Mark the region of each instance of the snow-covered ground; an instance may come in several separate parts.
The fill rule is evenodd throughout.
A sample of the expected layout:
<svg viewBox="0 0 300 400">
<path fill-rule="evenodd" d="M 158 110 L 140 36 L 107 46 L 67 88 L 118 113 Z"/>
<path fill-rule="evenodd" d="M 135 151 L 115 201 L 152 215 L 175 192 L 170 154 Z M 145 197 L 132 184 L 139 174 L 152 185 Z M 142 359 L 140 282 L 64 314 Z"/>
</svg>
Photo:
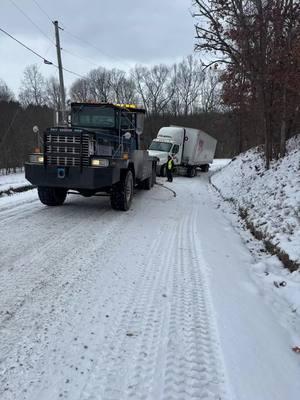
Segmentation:
<svg viewBox="0 0 300 400">
<path fill-rule="evenodd" d="M 212 182 L 226 199 L 232 200 L 247 213 L 247 219 L 263 237 L 280 251 L 288 255 L 290 259 L 300 265 L 300 135 L 288 140 L 288 151 L 286 157 L 272 162 L 270 170 L 265 170 L 263 154 L 256 148 L 242 154 L 235 159 L 223 170 L 213 176 Z"/>
<path fill-rule="evenodd" d="M 29 185 L 31 184 L 25 179 L 24 172 L 19 172 L 19 173 L 4 175 L 0 175 L 0 196 L 2 192 L 5 192 L 11 189 L 14 189 Z"/>
<path fill-rule="evenodd" d="M 277 301 L 279 314 L 275 314 L 270 287 L 264 287 L 257 271 L 261 262 L 267 263 L 270 273 L 279 260 L 259 253 L 259 246 L 245 231 L 241 236 L 238 218 L 232 206 L 225 204 L 209 183 L 207 173 L 192 179 L 178 177 L 168 186 L 177 192 L 176 197 L 164 187 L 156 186 L 149 192 L 137 192 L 131 211 L 124 213 L 112 211 L 107 198 L 83 198 L 70 195 L 64 207 L 48 208 L 38 202 L 35 190 L 0 199 L 1 258 L 0 273 L 0 400 L 51 400 L 56 399 L 85 400 L 132 399 L 297 400 L 300 392 L 300 357 L 290 349 L 300 343 L 300 333 L 291 335 L 289 322 L 278 318 L 285 306 Z M 273 290 L 288 290 L 289 285 L 277 288 L 272 284 Z"/>
</svg>

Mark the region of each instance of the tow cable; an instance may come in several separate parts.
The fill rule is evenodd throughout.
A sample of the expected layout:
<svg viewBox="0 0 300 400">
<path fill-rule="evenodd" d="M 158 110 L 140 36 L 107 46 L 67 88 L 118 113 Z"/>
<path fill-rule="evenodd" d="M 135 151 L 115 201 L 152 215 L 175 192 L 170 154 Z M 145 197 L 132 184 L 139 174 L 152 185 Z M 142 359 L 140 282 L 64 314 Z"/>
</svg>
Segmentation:
<svg viewBox="0 0 300 400">
<path fill-rule="evenodd" d="M 165 186 L 164 184 L 156 182 L 155 184 L 160 186 L 172 192 L 174 197 L 178 196 L 177 195 L 175 191 Z"/>
</svg>

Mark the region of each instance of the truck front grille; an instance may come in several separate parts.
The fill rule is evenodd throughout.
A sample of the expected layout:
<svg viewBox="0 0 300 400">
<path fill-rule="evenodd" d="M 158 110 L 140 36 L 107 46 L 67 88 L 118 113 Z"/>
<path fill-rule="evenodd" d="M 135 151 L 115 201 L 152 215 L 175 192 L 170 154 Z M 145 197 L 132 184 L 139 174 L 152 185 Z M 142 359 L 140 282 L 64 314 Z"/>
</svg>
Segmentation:
<svg viewBox="0 0 300 400">
<path fill-rule="evenodd" d="M 89 166 L 89 134 L 84 133 L 75 135 L 71 133 L 67 134 L 47 133 L 45 136 L 45 151 L 46 161 L 47 165 L 62 166 Z"/>
</svg>

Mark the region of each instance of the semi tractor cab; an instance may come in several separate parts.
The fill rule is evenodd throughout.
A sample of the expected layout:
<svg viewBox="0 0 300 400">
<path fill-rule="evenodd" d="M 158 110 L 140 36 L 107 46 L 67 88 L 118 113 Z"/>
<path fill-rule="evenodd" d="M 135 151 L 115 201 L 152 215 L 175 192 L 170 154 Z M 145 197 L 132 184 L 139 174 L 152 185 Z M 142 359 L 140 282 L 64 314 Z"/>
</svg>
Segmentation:
<svg viewBox="0 0 300 400">
<path fill-rule="evenodd" d="M 213 162 L 217 141 L 202 130 L 172 125 L 168 127 L 162 127 L 159 131 L 156 137 L 152 142 L 149 148 L 149 154 L 152 156 L 157 158 L 157 173 L 161 176 L 165 176 L 168 157 L 171 156 L 178 173 L 186 175 L 190 177 L 194 177 L 198 168 L 205 172 L 209 171 L 209 164 Z"/>
<path fill-rule="evenodd" d="M 25 165 L 25 176 L 33 185 L 37 186 L 39 199 L 44 204 L 50 206 L 63 205 L 68 192 L 72 191 L 87 197 L 106 194 L 110 196 L 112 209 L 127 211 L 131 204 L 135 186 L 148 190 L 155 184 L 156 170 L 156 158 L 149 156 L 148 151 L 140 149 L 140 135 L 142 135 L 145 110 L 132 105 L 104 103 L 71 103 L 71 120 L 69 126 L 59 126 L 46 129 L 43 135 L 42 152 L 30 154 L 29 161 Z"/>
</svg>

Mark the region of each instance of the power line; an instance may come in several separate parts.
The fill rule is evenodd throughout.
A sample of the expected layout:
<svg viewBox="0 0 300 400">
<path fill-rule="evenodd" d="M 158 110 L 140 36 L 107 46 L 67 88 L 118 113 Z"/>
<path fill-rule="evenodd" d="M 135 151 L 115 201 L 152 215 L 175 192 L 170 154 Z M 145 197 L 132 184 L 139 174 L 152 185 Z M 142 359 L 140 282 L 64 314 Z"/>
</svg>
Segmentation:
<svg viewBox="0 0 300 400">
<path fill-rule="evenodd" d="M 99 65 L 93 62 L 94 61 L 87 59 L 89 58 L 83 58 L 83 57 L 78 55 L 63 48 L 61 50 L 65 53 L 66 53 L 72 56 L 82 60 L 90 64 L 92 64 L 96 66 L 97 66 Z"/>
<path fill-rule="evenodd" d="M 50 21 L 51 22 L 53 23 L 53 21 L 46 11 L 42 8 L 36 0 L 32 0 L 40 10 Z"/>
<path fill-rule="evenodd" d="M 0 27 L 0 31 L 2 32 L 9 37 L 25 48 L 32 53 L 41 59 L 42 59 L 45 64 L 51 65 L 57 68 L 58 68 L 58 65 L 57 65 L 51 61 L 48 60 L 34 50 L 29 47 L 22 42 L 17 39 L 6 31 Z M 81 78 L 85 78 L 84 76 L 77 73 L 66 68 L 63 68 L 63 70 L 69 73 Z"/>
<path fill-rule="evenodd" d="M 67 72 L 83 79 L 86 79 L 86 77 L 82 75 L 72 71 L 64 67 L 62 69 Z M 54 64 L 53 64 L 57 69 L 58 67 L 58 66 Z"/>
<path fill-rule="evenodd" d="M 88 59 L 78 55 L 64 48 L 61 49 L 61 50 L 66 53 L 72 56 L 82 60 L 90 64 L 92 64 L 96 66 L 98 66 L 98 64 L 97 64 L 91 60 Z M 32 0 L 35 4 L 40 10 L 48 19 L 52 24 L 53 22 L 53 21 L 49 15 L 39 4 L 36 0 Z M 61 25 L 64 27 L 64 26 L 62 23 Z M 71 32 L 70 35 L 72 35 Z M 78 39 L 79 41 L 79 38 Z"/>
<path fill-rule="evenodd" d="M 60 25 L 63 27 L 63 31 L 68 34 L 68 35 L 85 44 L 95 49 L 102 55 L 109 58 L 121 61 L 128 66 L 131 67 L 131 65 L 126 62 L 121 58 L 112 56 L 104 52 L 97 47 L 91 43 L 72 33 L 68 31 L 64 25 L 60 21 Z M 89 58 L 85 58 L 74 53 L 62 47 L 62 51 L 71 55 L 86 62 L 94 64 L 96 66 L 98 66 L 98 63 L 90 62 L 92 61 L 87 59 Z M 48 19 L 49 21 L 53 23 L 53 21 L 47 12 L 40 5 L 36 0 L 32 0 L 35 4 L 40 10 Z"/>
<path fill-rule="evenodd" d="M 1 31 L 15 41 L 28 50 L 34 54 L 38 57 L 42 59 L 46 64 L 51 64 L 53 63 L 47 60 L 42 56 L 17 39 L 0 27 L 0 31 Z"/>
<path fill-rule="evenodd" d="M 84 39 L 74 34 L 69 31 L 64 27 L 64 32 L 66 33 L 77 40 L 97 50 L 98 52 L 106 57 L 114 59 L 117 61 L 122 61 L 122 62 L 130 67 L 132 66 L 129 64 L 121 58 L 119 57 L 112 56 L 104 52 L 98 48 L 98 47 Z"/>
<path fill-rule="evenodd" d="M 55 45 L 54 41 L 51 39 L 49 37 L 32 19 L 32 18 L 27 15 L 23 9 L 14 2 L 14 0 L 10 0 L 10 1 L 25 17 L 26 18 L 30 21 L 33 26 L 35 26 L 42 35 L 53 44 Z"/>
<path fill-rule="evenodd" d="M 122 62 L 128 66 L 131 67 L 131 65 L 126 62 L 121 58 L 112 56 L 104 52 L 97 47 L 91 43 L 72 33 L 68 31 L 64 25 L 64 24 L 60 23 L 60 24 L 63 28 L 64 29 L 60 28 L 61 29 L 70 36 L 83 43 L 95 49 L 102 55 L 109 58 L 114 59 L 117 61 L 121 61 Z M 78 55 L 64 48 L 60 49 L 70 55 L 77 58 L 82 60 L 90 64 L 92 63 L 96 66 L 100 65 L 99 64 L 92 61 L 87 58 Z M 36 0 L 32 0 L 35 4 L 40 10 L 48 19 L 52 24 L 54 22 L 53 21 L 47 12 L 40 5 Z M 12 1 L 13 3 L 13 0 L 9 0 Z M 51 43 L 55 44 L 54 42 Z"/>
</svg>

